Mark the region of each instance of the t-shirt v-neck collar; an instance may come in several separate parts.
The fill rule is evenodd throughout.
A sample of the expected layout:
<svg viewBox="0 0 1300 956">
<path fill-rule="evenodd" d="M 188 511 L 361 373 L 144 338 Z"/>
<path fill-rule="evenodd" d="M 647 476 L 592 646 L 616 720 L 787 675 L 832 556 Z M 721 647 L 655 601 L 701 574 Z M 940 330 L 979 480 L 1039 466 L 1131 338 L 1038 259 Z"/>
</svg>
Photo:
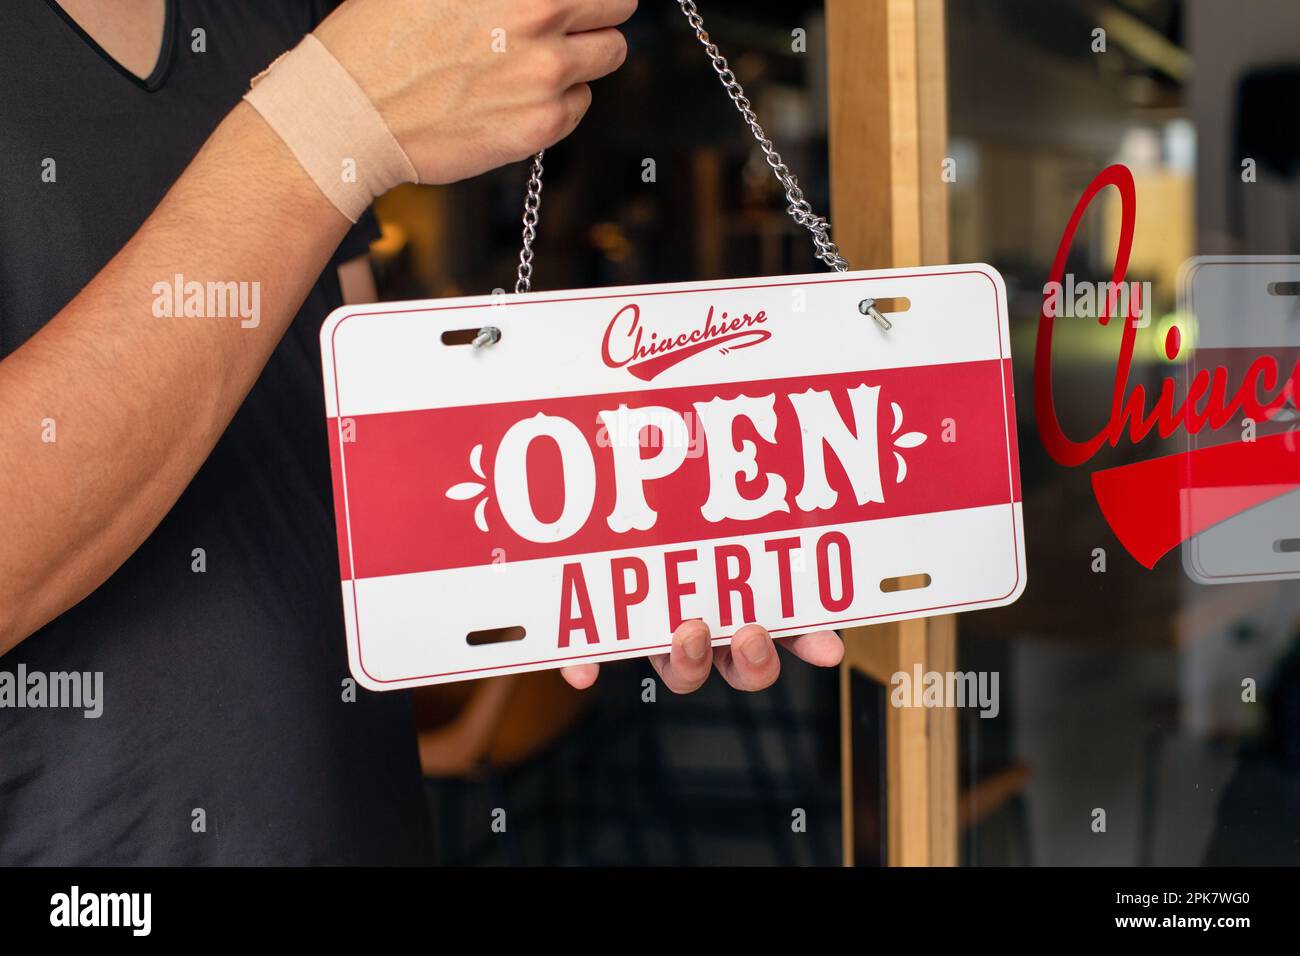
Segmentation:
<svg viewBox="0 0 1300 956">
<path fill-rule="evenodd" d="M 110 54 L 55 0 L 45 0 L 46 4 L 96 53 L 120 74 L 145 91 L 154 92 L 161 88 L 169 73 L 174 57 L 176 22 L 176 0 L 164 0 L 165 17 L 161 43 L 157 59 L 149 76 L 142 78 L 130 71 Z"/>
</svg>

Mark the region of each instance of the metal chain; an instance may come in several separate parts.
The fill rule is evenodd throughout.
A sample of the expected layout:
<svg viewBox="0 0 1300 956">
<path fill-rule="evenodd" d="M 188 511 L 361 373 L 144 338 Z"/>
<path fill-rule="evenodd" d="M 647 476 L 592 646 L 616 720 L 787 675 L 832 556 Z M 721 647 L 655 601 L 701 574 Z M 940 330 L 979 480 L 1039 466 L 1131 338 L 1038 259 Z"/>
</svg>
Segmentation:
<svg viewBox="0 0 1300 956">
<path fill-rule="evenodd" d="M 710 38 L 694 0 L 678 0 L 678 4 L 708 56 L 724 88 L 750 129 L 775 176 L 783 188 L 788 204 L 787 212 L 795 222 L 809 230 L 816 248 L 816 256 L 837 272 L 847 271 L 849 267 L 830 235 L 830 223 L 823 217 L 816 214 L 805 197 L 796 177 L 785 163 L 761 125 L 751 103 L 725 58 Z M 531 291 L 533 248 L 539 215 L 543 168 L 543 152 L 539 152 L 532 160 L 523 217 L 523 241 L 519 260 L 516 293 Z"/>
<path fill-rule="evenodd" d="M 773 172 L 784 189 L 788 204 L 787 212 L 793 220 L 810 231 L 817 250 L 817 257 L 837 272 L 847 271 L 849 267 L 830 235 L 830 223 L 823 217 L 816 215 L 803 193 L 797 179 L 787 166 L 760 124 L 749 100 L 726 60 L 712 41 L 706 31 L 694 0 L 678 0 L 678 4 L 704 48 L 724 88 L 749 127 Z"/>
<path fill-rule="evenodd" d="M 533 244 L 540 215 L 544 150 L 539 152 L 532 158 L 523 213 L 522 245 L 519 257 L 515 294 L 530 292 L 533 269 Z M 500 329 L 494 326 L 485 326 L 479 330 L 472 343 L 475 350 L 496 344 L 501 338 Z"/>
<path fill-rule="evenodd" d="M 534 255 L 532 246 L 536 236 L 536 230 L 539 220 L 543 171 L 544 149 L 532 158 L 523 215 L 522 247 L 520 252 L 515 291 L 517 294 L 529 292 L 531 288 Z"/>
<path fill-rule="evenodd" d="M 830 234 L 831 226 L 827 219 L 815 213 L 790 169 L 765 133 L 749 100 L 727 61 L 710 38 L 694 0 L 677 0 L 679 6 L 709 58 L 724 88 L 750 129 L 775 176 L 783 188 L 788 203 L 787 212 L 795 222 L 809 230 L 816 248 L 817 257 L 836 272 L 845 272 L 850 268 Z M 523 216 L 522 242 L 515 290 L 517 294 L 531 291 L 533 271 L 533 249 L 540 212 L 544 150 L 534 156 L 531 163 Z M 492 344 L 500 338 L 497 329 L 484 329 L 475 341 L 476 346 Z M 874 309 L 874 303 L 870 303 L 870 311 L 862 309 L 885 328 L 889 328 L 889 322 Z"/>
</svg>

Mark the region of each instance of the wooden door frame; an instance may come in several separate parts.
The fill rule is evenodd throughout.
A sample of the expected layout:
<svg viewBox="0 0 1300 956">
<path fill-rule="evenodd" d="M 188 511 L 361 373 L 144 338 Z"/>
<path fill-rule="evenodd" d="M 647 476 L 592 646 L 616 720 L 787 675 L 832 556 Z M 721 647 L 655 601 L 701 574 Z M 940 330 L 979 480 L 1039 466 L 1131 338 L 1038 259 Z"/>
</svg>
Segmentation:
<svg viewBox="0 0 1300 956">
<path fill-rule="evenodd" d="M 948 262 L 948 198 L 942 172 L 947 150 L 947 96 L 945 0 L 826 0 L 833 235 L 853 268 L 879 268 Z M 957 723 L 955 710 L 885 706 L 885 838 L 889 865 L 953 865 L 957 864 Z M 841 669 L 841 730 L 844 864 L 854 864 L 851 698 L 851 672 L 857 671 L 889 687 L 892 675 L 901 671 L 950 671 L 956 668 L 955 618 L 948 616 L 845 629 L 846 657 Z"/>
</svg>

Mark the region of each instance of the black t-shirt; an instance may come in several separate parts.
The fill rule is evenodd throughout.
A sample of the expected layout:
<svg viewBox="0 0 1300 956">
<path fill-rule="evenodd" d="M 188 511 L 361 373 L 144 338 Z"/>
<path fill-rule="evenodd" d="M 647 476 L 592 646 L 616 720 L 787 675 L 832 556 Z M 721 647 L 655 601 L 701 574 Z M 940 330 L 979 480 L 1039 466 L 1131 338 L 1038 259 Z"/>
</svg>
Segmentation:
<svg viewBox="0 0 1300 956">
<path fill-rule="evenodd" d="M 107 583 L 0 659 L 0 675 L 102 672 L 103 716 L 87 719 L 81 710 L 0 706 L 0 864 L 366 863 L 425 862 L 430 858 L 431 826 L 421 791 L 410 698 L 402 693 L 349 692 L 320 375 L 318 329 L 326 313 L 340 303 L 336 264 L 363 252 L 375 226 L 370 218 L 346 238 L 213 453 L 162 524 Z M 0 358 L 18 348 L 76 294 L 132 236 L 257 73 L 311 29 L 321 12 L 311 0 L 171 0 L 160 66 L 143 82 L 116 65 L 49 0 L 6 0 L 0 13 Z M 196 572 L 195 549 L 201 549 L 207 570 Z M 297 225 L 284 222 L 286 242 Z"/>
</svg>

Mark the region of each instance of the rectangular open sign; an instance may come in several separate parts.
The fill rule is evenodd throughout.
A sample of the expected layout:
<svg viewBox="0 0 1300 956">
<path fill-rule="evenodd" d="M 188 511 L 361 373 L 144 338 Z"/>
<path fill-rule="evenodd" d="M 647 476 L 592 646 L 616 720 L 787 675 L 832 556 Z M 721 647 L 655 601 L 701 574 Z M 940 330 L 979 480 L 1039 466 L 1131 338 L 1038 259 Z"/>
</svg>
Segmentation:
<svg viewBox="0 0 1300 956">
<path fill-rule="evenodd" d="M 680 621 L 702 617 L 721 644 L 743 623 L 760 622 L 776 636 L 1003 605 L 1019 597 L 1026 580 L 1005 289 L 994 269 L 976 265 L 590 290 L 349 307 L 332 313 L 321 334 L 346 627 L 352 673 L 366 688 L 391 689 L 665 652 Z M 885 332 L 859 309 L 865 298 L 887 303 L 894 328 Z M 467 344 L 479 327 L 499 328 L 500 342 L 480 350 Z"/>
</svg>

